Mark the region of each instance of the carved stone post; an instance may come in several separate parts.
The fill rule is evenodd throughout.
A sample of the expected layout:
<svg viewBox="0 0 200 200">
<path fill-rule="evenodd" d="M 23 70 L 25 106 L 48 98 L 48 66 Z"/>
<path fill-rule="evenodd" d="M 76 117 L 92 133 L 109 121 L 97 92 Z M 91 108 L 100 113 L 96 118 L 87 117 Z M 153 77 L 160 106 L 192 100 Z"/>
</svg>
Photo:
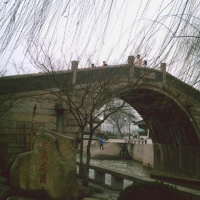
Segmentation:
<svg viewBox="0 0 200 200">
<path fill-rule="evenodd" d="M 95 171 L 94 175 L 94 179 L 95 183 L 104 184 L 105 184 L 105 172 L 102 172 L 95 170 L 94 173 Z"/>
<path fill-rule="evenodd" d="M 128 64 L 130 67 L 130 72 L 129 70 L 130 77 L 133 77 L 134 75 L 134 63 L 135 57 L 133 56 L 128 56 Z"/>
<path fill-rule="evenodd" d="M 161 63 L 160 66 L 162 73 L 162 80 L 165 84 L 166 82 L 166 63 Z"/>
<path fill-rule="evenodd" d="M 74 61 L 70 62 L 72 63 L 72 68 L 73 76 L 72 83 L 75 84 L 76 84 L 77 73 L 78 67 L 78 61 Z"/>
<path fill-rule="evenodd" d="M 111 186 L 113 190 L 122 190 L 123 188 L 124 179 L 119 177 L 113 176 L 112 174 L 111 179 Z"/>
</svg>

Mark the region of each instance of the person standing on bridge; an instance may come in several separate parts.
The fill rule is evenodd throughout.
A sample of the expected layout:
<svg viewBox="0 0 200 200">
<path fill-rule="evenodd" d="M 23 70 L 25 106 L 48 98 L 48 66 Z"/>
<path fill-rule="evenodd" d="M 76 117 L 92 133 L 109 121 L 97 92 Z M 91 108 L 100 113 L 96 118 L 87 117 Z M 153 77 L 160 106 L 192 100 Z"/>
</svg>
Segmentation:
<svg viewBox="0 0 200 200">
<path fill-rule="evenodd" d="M 95 66 L 92 62 L 91 67 L 92 68 L 96 67 Z"/>
<path fill-rule="evenodd" d="M 144 60 L 143 63 L 143 67 L 147 67 L 147 60 Z"/>
<path fill-rule="evenodd" d="M 99 140 L 100 148 L 100 149 L 104 150 L 103 145 L 104 142 L 102 137 L 101 136 Z"/>
<path fill-rule="evenodd" d="M 106 62 L 104 60 L 103 63 L 102 67 L 106 68 L 107 66 Z"/>
<path fill-rule="evenodd" d="M 142 57 L 141 59 L 140 54 L 137 54 L 134 64 L 137 66 L 140 66 L 141 68 L 142 64 Z"/>
</svg>

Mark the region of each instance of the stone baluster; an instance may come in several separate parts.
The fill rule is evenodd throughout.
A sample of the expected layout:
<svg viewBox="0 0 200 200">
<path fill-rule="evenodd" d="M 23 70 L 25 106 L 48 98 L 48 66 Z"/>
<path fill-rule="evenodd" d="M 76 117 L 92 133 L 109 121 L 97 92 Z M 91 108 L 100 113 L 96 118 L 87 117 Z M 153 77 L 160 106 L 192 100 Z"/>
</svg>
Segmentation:
<svg viewBox="0 0 200 200">
<path fill-rule="evenodd" d="M 130 67 L 130 72 L 129 70 L 130 76 L 131 77 L 135 76 L 134 75 L 134 63 L 135 57 L 133 56 L 128 56 L 128 64 Z"/>
<path fill-rule="evenodd" d="M 111 186 L 113 190 L 122 190 L 123 188 L 124 179 L 123 178 L 112 175 L 111 176 Z"/>
<path fill-rule="evenodd" d="M 72 63 L 72 68 L 73 76 L 72 83 L 75 84 L 76 84 L 77 75 L 78 65 L 78 61 L 74 61 L 70 62 Z"/>
<path fill-rule="evenodd" d="M 96 170 L 94 172 L 94 179 L 95 183 L 104 184 L 105 184 L 105 172 L 101 172 Z"/>
<path fill-rule="evenodd" d="M 162 73 L 162 79 L 163 83 L 166 83 L 166 63 L 161 63 L 160 66 Z"/>
</svg>

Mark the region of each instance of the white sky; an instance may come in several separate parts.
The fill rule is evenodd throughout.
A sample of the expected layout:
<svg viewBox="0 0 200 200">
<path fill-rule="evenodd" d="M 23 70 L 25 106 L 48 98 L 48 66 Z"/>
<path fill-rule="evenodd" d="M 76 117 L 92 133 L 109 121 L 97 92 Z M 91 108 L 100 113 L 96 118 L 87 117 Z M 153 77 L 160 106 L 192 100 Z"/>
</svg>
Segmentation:
<svg viewBox="0 0 200 200">
<path fill-rule="evenodd" d="M 172 14 L 175 12 L 175 2 L 180 0 L 128 0 L 124 1 L 120 0 L 114 0 L 111 12 L 108 12 L 108 7 L 111 0 L 94 2 L 89 0 L 84 1 L 74 0 L 73 4 L 58 18 L 55 16 L 47 21 L 45 28 L 43 28 L 43 32 L 37 40 L 40 41 L 37 46 L 41 45 L 44 51 L 49 53 L 55 62 L 65 67 L 69 64 L 71 60 L 79 60 L 80 64 L 80 67 L 86 67 L 93 63 L 96 65 L 101 65 L 103 60 L 106 60 L 108 64 L 119 64 L 127 62 L 127 56 L 139 53 L 148 61 L 149 66 L 153 63 L 155 58 L 159 54 L 161 49 L 166 41 L 166 27 L 170 25 L 171 19 L 169 18 L 165 19 L 169 12 Z M 17 73 L 23 73 L 24 70 L 27 73 L 35 72 L 35 68 L 31 67 L 29 60 L 23 58 L 23 44 L 26 45 L 22 40 L 12 57 L 8 59 L 8 64 L 7 66 L 8 74 L 15 74 L 17 68 Z M 6 62 L 5 61 L 9 51 L 4 54 L 2 62 Z M 49 25 L 57 28 L 53 29 L 51 27 L 46 35 L 46 30 Z M 158 21 L 163 23 L 156 23 L 156 27 L 152 22 L 157 18 Z M 36 49 L 31 51 L 32 55 L 36 56 Z M 53 16 L 53 10 L 48 16 Z M 22 7 L 20 13 L 24 11 L 24 7 Z M 26 25 L 29 25 L 30 21 L 26 21 Z M 13 67 L 13 63 L 16 63 L 16 68 Z M 102 11 L 103 3 L 105 9 Z M 23 22 L 23 19 L 18 18 Z M 160 60 L 164 59 L 161 56 Z M 58 15 L 59 9 L 56 14 Z"/>
</svg>

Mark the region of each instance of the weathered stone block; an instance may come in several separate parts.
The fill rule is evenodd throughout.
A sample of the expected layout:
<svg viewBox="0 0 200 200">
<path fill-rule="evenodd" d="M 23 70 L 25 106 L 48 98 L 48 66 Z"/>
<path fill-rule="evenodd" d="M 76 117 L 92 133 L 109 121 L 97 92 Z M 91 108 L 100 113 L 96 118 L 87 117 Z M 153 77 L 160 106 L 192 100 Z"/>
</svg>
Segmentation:
<svg viewBox="0 0 200 200">
<path fill-rule="evenodd" d="M 24 148 L 23 147 L 19 148 L 13 147 L 9 147 L 8 149 L 8 153 L 13 154 L 18 154 L 24 152 Z"/>
<path fill-rule="evenodd" d="M 66 122 L 68 126 L 77 126 L 77 121 L 74 119 L 68 119 Z"/>
<path fill-rule="evenodd" d="M 75 149 L 73 145 L 74 139 L 49 131 L 45 129 L 41 129 L 36 135 L 34 139 L 34 147 L 33 151 L 28 152 L 18 155 L 14 163 L 11 168 L 10 175 L 10 180 L 12 185 L 17 188 L 32 192 L 35 191 L 43 192 L 48 195 L 52 199 L 76 199 L 78 191 L 78 184 L 76 178 L 76 164 Z"/>
<path fill-rule="evenodd" d="M 18 112 L 14 113 L 11 115 L 11 119 L 14 120 L 28 122 L 28 121 L 32 121 L 32 117 L 33 119 L 32 114 L 33 113 L 28 114 L 22 113 L 16 113 Z"/>
<path fill-rule="evenodd" d="M 35 121 L 38 122 L 43 122 L 56 123 L 57 119 L 57 117 L 56 116 L 52 116 L 40 115 L 36 115 L 35 117 Z"/>
<path fill-rule="evenodd" d="M 80 129 L 76 126 L 66 126 L 63 128 L 63 132 L 68 133 L 78 133 L 76 132 Z"/>
<path fill-rule="evenodd" d="M 6 119 L 2 119 L 1 121 L 0 119 L 1 128 L 9 128 L 7 127 L 12 128 L 16 127 L 16 121 Z"/>
<path fill-rule="evenodd" d="M 55 110 L 55 102 L 49 103 L 51 102 L 42 102 L 42 108 L 45 109 L 50 109 Z"/>
<path fill-rule="evenodd" d="M 52 109 L 47 109 L 37 108 L 36 113 L 36 114 L 43 115 L 56 115 L 56 111 L 54 107 L 53 111 Z"/>
<path fill-rule="evenodd" d="M 1 128 L 0 126 L 0 135 L 3 134 L 8 134 L 8 128 Z"/>
<path fill-rule="evenodd" d="M 45 128 L 52 130 L 54 130 L 55 132 L 56 128 L 56 124 L 54 123 L 45 123 Z"/>
<path fill-rule="evenodd" d="M 20 134 L 24 134 L 24 132 L 23 127 L 21 128 L 5 128 L 5 132 L 4 130 L 5 134 L 16 135 Z M 26 135 L 27 133 L 28 135 L 29 130 L 27 127 L 25 130 Z"/>
<path fill-rule="evenodd" d="M 35 122 L 34 125 L 34 129 L 38 129 L 42 127 L 45 127 L 45 123 L 41 122 Z M 47 127 L 46 126 L 46 128 L 47 128 Z"/>
<path fill-rule="evenodd" d="M 9 143 L 4 142 L 0 142 L 0 152 L 2 153 L 3 152 L 7 152 L 8 144 Z"/>
<path fill-rule="evenodd" d="M 38 99 L 38 100 L 34 98 L 33 99 L 27 100 L 25 103 L 26 106 L 29 107 L 31 112 L 33 112 L 33 109 L 36 104 L 36 111 L 39 107 L 40 109 L 42 105 L 41 99 Z"/>
<path fill-rule="evenodd" d="M 16 142 L 17 140 L 16 135 L 8 134 L 2 134 L 4 135 L 0 135 L 1 141 L 3 141 Z"/>
<path fill-rule="evenodd" d="M 17 135 L 17 142 L 19 143 L 23 143 L 24 141 L 24 139 L 25 135 L 21 134 L 19 135 Z M 27 140 L 27 135 L 26 138 Z"/>
<path fill-rule="evenodd" d="M 30 121 L 16 121 L 16 128 L 23 128 L 25 125 L 25 128 L 30 128 L 32 124 L 32 122 Z"/>
<path fill-rule="evenodd" d="M 9 143 L 9 147 L 12 147 L 10 148 L 15 147 L 21 147 L 23 145 L 20 143 L 15 143 L 17 142 L 13 143 Z"/>
</svg>

